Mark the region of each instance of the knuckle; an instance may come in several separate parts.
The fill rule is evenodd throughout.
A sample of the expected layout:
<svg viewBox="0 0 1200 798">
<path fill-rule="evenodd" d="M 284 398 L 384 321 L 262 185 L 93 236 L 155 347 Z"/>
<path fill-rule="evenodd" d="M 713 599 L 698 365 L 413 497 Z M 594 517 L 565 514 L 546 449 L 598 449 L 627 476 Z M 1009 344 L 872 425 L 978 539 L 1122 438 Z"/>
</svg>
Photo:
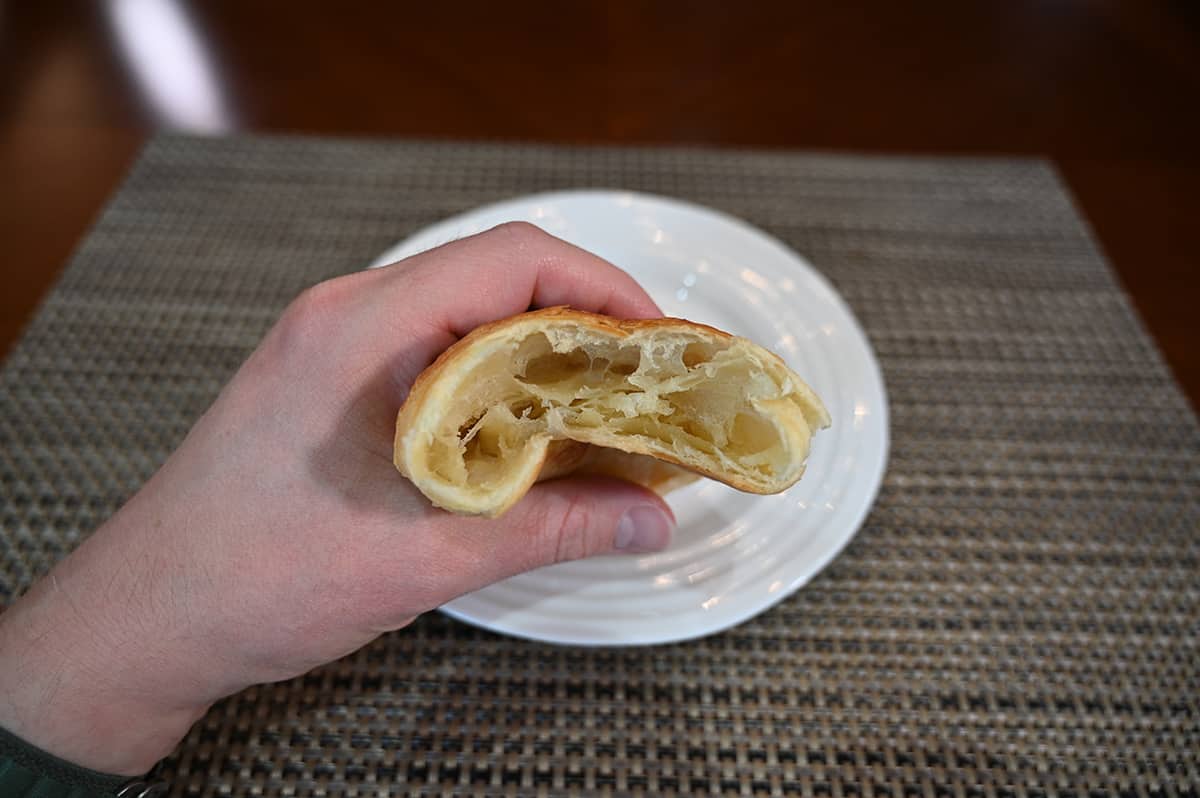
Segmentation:
<svg viewBox="0 0 1200 798">
<path fill-rule="evenodd" d="M 561 562 L 580 559 L 591 553 L 591 530 L 594 514 L 591 502 L 579 494 L 557 498 L 548 511 L 545 528 L 550 536 L 553 549 L 553 562 Z"/>
<path fill-rule="evenodd" d="M 542 229 L 531 223 L 524 221 L 510 221 L 499 225 L 492 230 L 498 235 L 503 235 L 519 247 L 527 246 L 549 237 Z"/>
<path fill-rule="evenodd" d="M 306 289 L 289 304 L 281 316 L 275 330 L 275 343 L 285 352 L 300 350 L 307 344 L 320 339 L 324 331 L 344 320 L 348 292 L 346 284 L 340 278 L 319 283 Z"/>
<path fill-rule="evenodd" d="M 342 303 L 346 292 L 338 278 L 318 283 L 304 290 L 287 308 L 284 315 L 302 323 L 312 323 L 320 320 L 335 312 Z"/>
</svg>

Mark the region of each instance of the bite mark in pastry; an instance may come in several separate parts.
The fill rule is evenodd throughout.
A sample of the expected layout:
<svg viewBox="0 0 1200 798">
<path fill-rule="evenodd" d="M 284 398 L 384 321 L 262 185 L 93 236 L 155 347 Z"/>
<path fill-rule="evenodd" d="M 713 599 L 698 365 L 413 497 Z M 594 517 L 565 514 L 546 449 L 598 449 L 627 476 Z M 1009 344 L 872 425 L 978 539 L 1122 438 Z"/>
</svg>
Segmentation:
<svg viewBox="0 0 1200 798">
<path fill-rule="evenodd" d="M 525 313 L 480 327 L 449 348 L 419 376 L 398 415 L 393 462 L 435 505 L 457 513 L 497 517 L 518 501 L 535 481 L 571 473 L 591 472 L 621 476 L 661 490 L 678 486 L 680 473 L 670 463 L 752 493 L 776 493 L 794 484 L 802 476 L 812 434 L 831 423 L 822 401 L 780 358 L 757 344 L 704 325 L 678 319 L 620 320 L 563 307 Z"/>
</svg>

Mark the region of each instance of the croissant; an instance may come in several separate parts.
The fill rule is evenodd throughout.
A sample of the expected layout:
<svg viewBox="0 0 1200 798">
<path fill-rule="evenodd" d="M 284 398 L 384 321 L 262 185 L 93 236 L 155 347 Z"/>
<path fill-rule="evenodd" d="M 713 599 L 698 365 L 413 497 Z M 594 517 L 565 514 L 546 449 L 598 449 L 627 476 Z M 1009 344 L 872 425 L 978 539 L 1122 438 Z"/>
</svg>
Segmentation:
<svg viewBox="0 0 1200 798">
<path fill-rule="evenodd" d="M 630 479 L 663 492 L 679 485 L 692 471 L 750 493 L 782 492 L 802 477 L 812 434 L 831 423 L 822 401 L 780 358 L 755 343 L 698 323 L 672 318 L 624 321 L 558 306 L 521 314 L 479 327 L 449 348 L 419 376 L 398 414 L 394 447 L 394 465 L 436 505 L 456 513 L 496 517 L 516 503 L 535 481 L 571 473 L 603 473 Z"/>
</svg>

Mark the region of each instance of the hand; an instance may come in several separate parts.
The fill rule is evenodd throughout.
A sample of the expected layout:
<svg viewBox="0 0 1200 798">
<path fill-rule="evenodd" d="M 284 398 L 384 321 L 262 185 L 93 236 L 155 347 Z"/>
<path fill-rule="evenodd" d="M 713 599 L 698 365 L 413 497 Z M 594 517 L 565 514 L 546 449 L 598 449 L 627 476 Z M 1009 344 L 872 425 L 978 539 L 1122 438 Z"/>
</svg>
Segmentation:
<svg viewBox="0 0 1200 798">
<path fill-rule="evenodd" d="M 563 304 L 625 318 L 656 317 L 660 311 L 631 278 L 609 264 L 525 224 L 512 224 L 442 247 L 386 268 L 337 278 L 306 291 L 288 309 L 166 463 L 121 510 L 0 618 L 0 725 L 64 759 L 105 772 L 139 775 L 168 753 L 212 702 L 252 684 L 290 678 L 350 652 L 461 594 L 534 567 L 616 550 L 647 551 L 665 547 L 674 521 L 661 498 L 615 479 L 566 479 L 539 484 L 501 520 L 457 517 L 434 508 L 391 465 L 395 415 L 413 380 L 440 352 L 478 325 L 535 307 Z"/>
</svg>

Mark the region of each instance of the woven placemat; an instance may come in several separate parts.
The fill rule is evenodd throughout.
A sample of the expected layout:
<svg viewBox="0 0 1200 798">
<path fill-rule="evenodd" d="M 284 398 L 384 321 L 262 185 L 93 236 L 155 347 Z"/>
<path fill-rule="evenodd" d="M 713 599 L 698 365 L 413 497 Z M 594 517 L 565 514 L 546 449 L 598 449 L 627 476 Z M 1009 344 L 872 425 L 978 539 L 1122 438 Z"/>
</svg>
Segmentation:
<svg viewBox="0 0 1200 798">
<path fill-rule="evenodd" d="M 169 136 L 151 142 L 0 373 L 0 602 L 8 602 L 108 516 L 155 470 L 292 296 L 320 279 L 356 269 L 420 226 L 485 202 L 537 190 L 603 185 L 682 197 L 741 216 L 791 244 L 831 279 L 862 321 L 883 364 L 893 412 L 893 457 L 877 505 L 851 546 L 809 586 L 757 619 L 703 641 L 646 649 L 569 649 L 499 637 L 433 614 L 345 659 L 290 682 L 251 689 L 216 706 L 163 767 L 175 795 L 610 794 L 903 796 L 1198 795 L 1200 780 L 1200 427 L 1049 166 L 1033 161 L 362 142 L 273 138 L 204 139 Z"/>
</svg>

